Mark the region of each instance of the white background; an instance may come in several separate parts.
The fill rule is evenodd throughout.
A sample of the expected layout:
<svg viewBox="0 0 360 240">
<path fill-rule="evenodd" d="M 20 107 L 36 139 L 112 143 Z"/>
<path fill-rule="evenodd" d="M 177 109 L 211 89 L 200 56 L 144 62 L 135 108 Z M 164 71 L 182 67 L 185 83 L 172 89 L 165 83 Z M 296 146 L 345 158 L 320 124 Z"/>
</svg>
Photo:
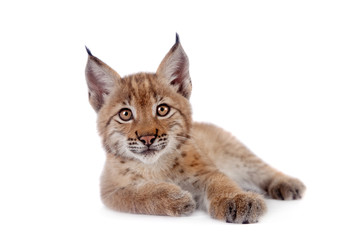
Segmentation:
<svg viewBox="0 0 360 240">
<path fill-rule="evenodd" d="M 359 212 L 360 110 L 360 9 L 357 1 L 217 1 L 81 1 L 33 1 L 1 1 L 0 6 L 0 77 L 0 239 L 193 239 L 197 238 L 242 239 L 293 239 L 316 238 L 359 239 L 358 218 Z M 85 44 L 100 58 L 123 75 L 141 71 L 154 71 L 175 40 L 175 32 L 179 33 L 182 44 L 190 59 L 190 71 L 193 82 L 192 102 L 195 120 L 215 123 L 230 131 L 267 162 L 280 170 L 303 180 L 308 188 L 303 200 L 292 202 L 268 200 L 268 211 L 258 224 L 248 225 L 226 224 L 212 219 L 200 210 L 188 217 L 178 218 L 135 215 L 114 212 L 105 208 L 99 198 L 99 179 L 105 155 L 96 131 L 96 116 L 87 101 L 87 88 L 84 76 L 84 69 L 87 58 Z"/>
</svg>

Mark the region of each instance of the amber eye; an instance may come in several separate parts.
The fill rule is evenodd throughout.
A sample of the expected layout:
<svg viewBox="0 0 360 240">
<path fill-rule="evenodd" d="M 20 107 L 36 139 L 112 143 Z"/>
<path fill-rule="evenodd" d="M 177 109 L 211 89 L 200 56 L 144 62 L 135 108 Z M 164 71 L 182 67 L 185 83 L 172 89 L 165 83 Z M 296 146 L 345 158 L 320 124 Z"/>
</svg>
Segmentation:
<svg viewBox="0 0 360 240">
<path fill-rule="evenodd" d="M 169 106 L 165 104 L 162 104 L 157 107 L 157 112 L 158 116 L 164 117 L 165 116 L 170 112 L 170 108 Z"/>
<path fill-rule="evenodd" d="M 128 121 L 132 119 L 132 113 L 130 109 L 124 108 L 125 109 L 121 109 L 119 113 L 119 115 L 120 119 L 124 121 Z"/>
</svg>

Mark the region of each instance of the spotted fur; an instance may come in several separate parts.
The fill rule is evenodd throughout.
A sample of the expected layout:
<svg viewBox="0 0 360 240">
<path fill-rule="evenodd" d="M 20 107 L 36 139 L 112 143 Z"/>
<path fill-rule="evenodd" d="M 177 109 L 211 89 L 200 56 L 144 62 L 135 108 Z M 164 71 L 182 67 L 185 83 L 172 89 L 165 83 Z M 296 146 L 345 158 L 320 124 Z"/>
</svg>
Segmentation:
<svg viewBox="0 0 360 240">
<path fill-rule="evenodd" d="M 250 151 L 230 134 L 215 126 L 208 124 L 196 123 L 192 121 L 189 99 L 191 92 L 191 82 L 188 58 L 183 49 L 177 35 L 176 42 L 162 61 L 156 73 L 139 73 L 122 77 L 103 62 L 97 58 L 87 48 L 88 56 L 86 71 L 90 103 L 98 115 L 98 129 L 107 157 L 101 180 L 101 196 L 105 205 L 115 210 L 134 213 L 160 215 L 178 216 L 191 214 L 197 207 L 206 210 L 213 218 L 232 223 L 256 223 L 266 210 L 263 195 L 282 200 L 300 199 L 306 187 L 298 180 L 288 176 L 270 167 Z M 125 108 L 126 120 L 119 114 Z M 159 110 L 159 106 L 167 107 Z"/>
</svg>

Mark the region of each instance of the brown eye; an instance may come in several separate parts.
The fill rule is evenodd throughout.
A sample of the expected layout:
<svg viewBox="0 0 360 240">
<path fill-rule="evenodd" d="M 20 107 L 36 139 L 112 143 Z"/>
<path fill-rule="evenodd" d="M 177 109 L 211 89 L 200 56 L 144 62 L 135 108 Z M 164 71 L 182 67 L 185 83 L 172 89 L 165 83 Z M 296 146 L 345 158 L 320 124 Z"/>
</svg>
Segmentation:
<svg viewBox="0 0 360 240">
<path fill-rule="evenodd" d="M 162 104 L 157 107 L 157 112 L 158 116 L 164 117 L 165 116 L 170 112 L 170 107 L 165 104 Z"/>
<path fill-rule="evenodd" d="M 125 109 L 121 109 L 119 113 L 119 115 L 120 119 L 124 121 L 128 121 L 132 119 L 132 113 L 130 109 L 124 108 Z"/>
</svg>

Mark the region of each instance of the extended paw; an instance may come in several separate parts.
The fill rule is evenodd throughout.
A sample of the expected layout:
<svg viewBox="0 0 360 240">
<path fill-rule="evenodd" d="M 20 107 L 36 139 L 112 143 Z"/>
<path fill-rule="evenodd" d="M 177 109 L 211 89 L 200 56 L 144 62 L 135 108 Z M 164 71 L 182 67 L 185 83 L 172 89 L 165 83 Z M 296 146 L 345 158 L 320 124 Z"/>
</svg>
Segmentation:
<svg viewBox="0 0 360 240">
<path fill-rule="evenodd" d="M 264 214 L 266 210 L 266 206 L 264 201 L 261 196 L 254 193 L 241 193 L 233 196 L 221 196 L 217 197 L 211 201 L 210 208 L 210 215 L 215 218 L 221 220 L 231 223 L 244 223 L 242 224 L 251 223 L 255 223 L 259 221 L 260 216 Z"/>
<path fill-rule="evenodd" d="M 192 197 L 192 196 L 189 192 L 183 191 L 170 191 L 172 192 L 167 192 L 167 194 L 166 198 L 163 202 L 163 205 L 166 215 L 173 216 L 179 216 L 188 215 L 192 213 L 196 208 L 196 204 Z"/>
<path fill-rule="evenodd" d="M 294 200 L 302 198 L 303 195 L 306 188 L 304 184 L 299 180 L 294 178 L 286 177 L 283 177 L 273 180 L 268 189 L 268 193 L 273 199 L 286 200 Z"/>
</svg>

